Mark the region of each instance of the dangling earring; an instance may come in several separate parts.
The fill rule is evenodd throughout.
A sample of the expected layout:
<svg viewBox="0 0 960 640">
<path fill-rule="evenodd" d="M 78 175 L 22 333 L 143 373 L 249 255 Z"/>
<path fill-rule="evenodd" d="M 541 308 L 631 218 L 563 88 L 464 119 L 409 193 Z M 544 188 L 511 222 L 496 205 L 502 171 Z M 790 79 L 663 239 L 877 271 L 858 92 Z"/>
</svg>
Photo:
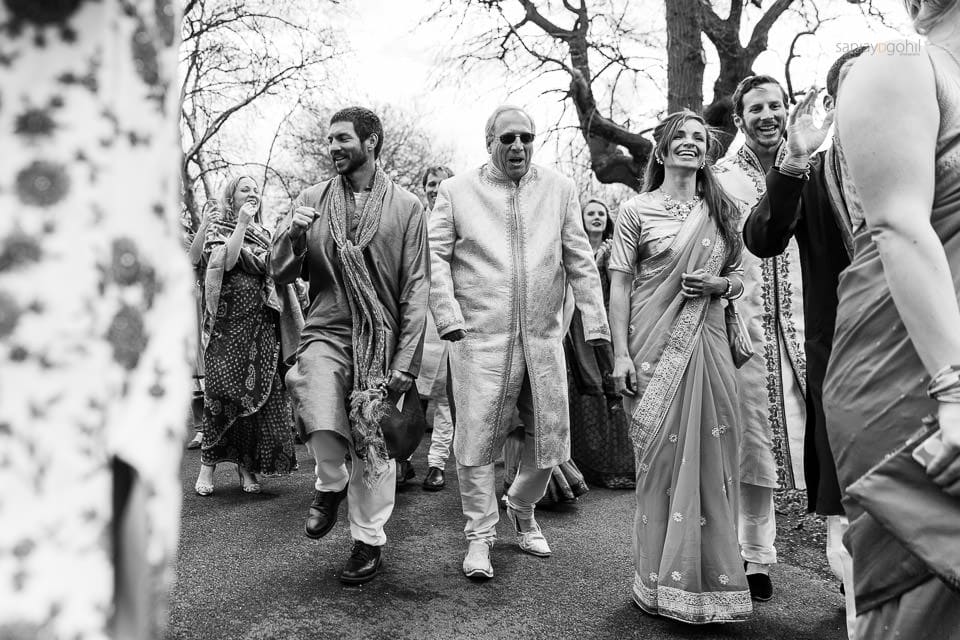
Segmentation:
<svg viewBox="0 0 960 640">
<path fill-rule="evenodd" d="M 705 159 L 701 164 L 699 168 L 701 170 L 703 170 L 705 166 Z"/>
<path fill-rule="evenodd" d="M 658 164 L 663 164 L 663 160 L 658 156 L 655 156 L 655 159 Z"/>
</svg>

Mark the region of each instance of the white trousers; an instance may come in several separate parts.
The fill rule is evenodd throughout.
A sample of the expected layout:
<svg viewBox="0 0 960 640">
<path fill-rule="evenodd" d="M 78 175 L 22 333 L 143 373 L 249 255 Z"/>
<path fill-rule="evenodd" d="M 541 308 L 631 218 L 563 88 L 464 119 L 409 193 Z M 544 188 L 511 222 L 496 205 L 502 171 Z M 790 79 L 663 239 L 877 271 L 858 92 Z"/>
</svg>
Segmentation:
<svg viewBox="0 0 960 640">
<path fill-rule="evenodd" d="M 774 543 L 776 535 L 774 496 L 774 489 L 741 482 L 739 503 L 738 534 L 742 559 L 746 562 L 764 565 L 776 564 L 777 558 Z"/>
<path fill-rule="evenodd" d="M 444 395 L 434 400 L 435 408 L 433 419 L 433 429 L 431 437 L 431 443 L 427 458 L 429 467 L 435 467 L 443 470 L 450 453 L 450 449 L 454 433 L 454 427 L 448 398 Z"/>
<path fill-rule="evenodd" d="M 848 519 L 843 516 L 828 516 L 826 520 L 827 528 L 826 552 L 828 563 L 835 576 L 843 582 L 845 596 L 846 618 L 848 638 L 855 639 L 856 615 L 852 557 L 841 540 L 849 525 Z"/>
<path fill-rule="evenodd" d="M 347 486 L 348 518 L 352 538 L 374 546 L 383 546 L 386 542 L 384 526 L 391 516 L 395 502 L 396 464 L 387 464 L 388 470 L 377 482 L 373 488 L 367 487 L 362 478 L 364 462 L 358 459 L 353 449 L 344 438 L 332 431 L 324 430 L 311 433 L 306 446 L 315 458 L 315 489 L 319 491 L 339 491 Z M 350 469 L 345 462 L 345 457 L 349 454 L 351 461 Z"/>
<path fill-rule="evenodd" d="M 467 520 L 464 530 L 468 541 L 480 540 L 492 542 L 496 539 L 496 525 L 499 519 L 499 513 L 496 494 L 495 464 L 470 467 L 458 463 L 457 468 L 463 513 Z M 529 380 L 525 378 L 518 402 L 518 409 L 524 424 L 524 445 L 517 475 L 507 494 L 508 503 L 521 517 L 533 515 L 535 504 L 544 496 L 552 474 L 552 469 L 538 469 L 535 460 L 535 435 L 533 426 L 532 401 Z"/>
</svg>

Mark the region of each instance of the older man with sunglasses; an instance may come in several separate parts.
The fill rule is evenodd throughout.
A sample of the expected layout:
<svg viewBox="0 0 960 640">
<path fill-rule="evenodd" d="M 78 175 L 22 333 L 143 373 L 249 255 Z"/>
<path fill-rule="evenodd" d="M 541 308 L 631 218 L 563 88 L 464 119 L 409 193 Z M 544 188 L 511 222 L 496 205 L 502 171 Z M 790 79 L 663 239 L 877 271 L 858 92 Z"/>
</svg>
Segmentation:
<svg viewBox="0 0 960 640">
<path fill-rule="evenodd" d="M 552 553 L 534 517 L 534 504 L 544 495 L 553 467 L 571 458 L 565 365 L 562 347 L 561 312 L 566 284 L 570 285 L 582 314 L 587 339 L 598 344 L 610 340 L 597 269 L 581 221 L 577 193 L 573 181 L 550 169 L 531 163 L 535 130 L 531 117 L 521 107 L 499 106 L 488 119 L 485 132 L 489 161 L 480 167 L 442 181 L 430 220 L 431 276 L 430 306 L 441 338 L 450 341 L 449 359 L 455 424 L 454 447 L 469 549 L 462 567 L 468 578 L 489 579 L 494 574 L 489 558 L 499 516 L 493 465 L 512 426 L 513 411 L 517 408 L 525 428 L 525 444 L 518 474 L 506 497 L 506 512 L 523 551 L 544 558 Z"/>
</svg>

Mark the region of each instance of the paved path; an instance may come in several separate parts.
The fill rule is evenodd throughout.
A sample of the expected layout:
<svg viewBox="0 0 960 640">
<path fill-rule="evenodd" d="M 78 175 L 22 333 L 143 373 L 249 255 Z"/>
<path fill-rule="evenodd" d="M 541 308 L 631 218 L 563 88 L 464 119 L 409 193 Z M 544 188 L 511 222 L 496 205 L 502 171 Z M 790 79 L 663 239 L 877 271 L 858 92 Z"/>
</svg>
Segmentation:
<svg viewBox="0 0 960 640">
<path fill-rule="evenodd" d="M 491 555 L 497 577 L 487 583 L 474 583 L 463 577 L 460 568 L 465 547 L 455 476 L 448 475 L 447 488 L 435 494 L 419 488 L 425 468 L 425 444 L 414 458 L 419 473 L 413 484 L 401 490 L 387 533 L 383 572 L 373 581 L 360 587 L 344 587 L 334 576 L 351 549 L 344 503 L 336 528 L 323 540 L 311 541 L 301 531 L 312 493 L 312 464 L 304 447 L 297 446 L 301 470 L 286 478 L 265 480 L 262 495 L 242 494 L 232 465 L 218 468 L 216 494 L 202 499 L 192 491 L 200 456 L 196 451 L 186 452 L 183 468 L 184 503 L 177 587 L 173 595 L 169 638 L 178 640 L 345 639 L 386 640 L 467 638 L 480 639 L 640 639 L 699 638 L 840 640 L 845 637 L 841 598 L 835 581 L 825 580 L 818 571 L 780 564 L 773 575 L 777 592 L 772 601 L 757 605 L 751 621 L 733 625 L 688 626 L 644 615 L 630 603 L 631 568 L 630 533 L 634 507 L 633 492 L 594 489 L 565 511 L 541 511 L 537 514 L 555 555 L 541 560 L 520 552 L 505 520 L 499 523 L 500 540 Z"/>
</svg>

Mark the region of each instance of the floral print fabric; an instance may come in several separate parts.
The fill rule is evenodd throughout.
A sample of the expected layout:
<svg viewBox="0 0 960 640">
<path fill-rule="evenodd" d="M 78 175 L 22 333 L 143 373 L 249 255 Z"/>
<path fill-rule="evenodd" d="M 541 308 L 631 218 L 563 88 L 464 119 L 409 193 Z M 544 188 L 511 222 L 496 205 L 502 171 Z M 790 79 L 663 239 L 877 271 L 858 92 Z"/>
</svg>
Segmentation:
<svg viewBox="0 0 960 640">
<path fill-rule="evenodd" d="M 154 615 L 147 625 L 159 636 L 165 613 L 163 605 L 177 542 L 180 494 L 178 468 L 190 386 L 189 340 L 192 330 L 189 266 L 176 236 L 179 148 L 175 127 L 177 91 L 170 84 L 176 69 L 176 10 L 169 0 L 134 3 L 85 2 L 0 4 L 0 240 L 0 487 L 0 638 L 106 638 L 112 636 L 114 568 L 111 557 L 113 460 L 120 460 L 134 470 L 144 498 L 145 555 L 150 578 L 142 587 Z"/>
</svg>

